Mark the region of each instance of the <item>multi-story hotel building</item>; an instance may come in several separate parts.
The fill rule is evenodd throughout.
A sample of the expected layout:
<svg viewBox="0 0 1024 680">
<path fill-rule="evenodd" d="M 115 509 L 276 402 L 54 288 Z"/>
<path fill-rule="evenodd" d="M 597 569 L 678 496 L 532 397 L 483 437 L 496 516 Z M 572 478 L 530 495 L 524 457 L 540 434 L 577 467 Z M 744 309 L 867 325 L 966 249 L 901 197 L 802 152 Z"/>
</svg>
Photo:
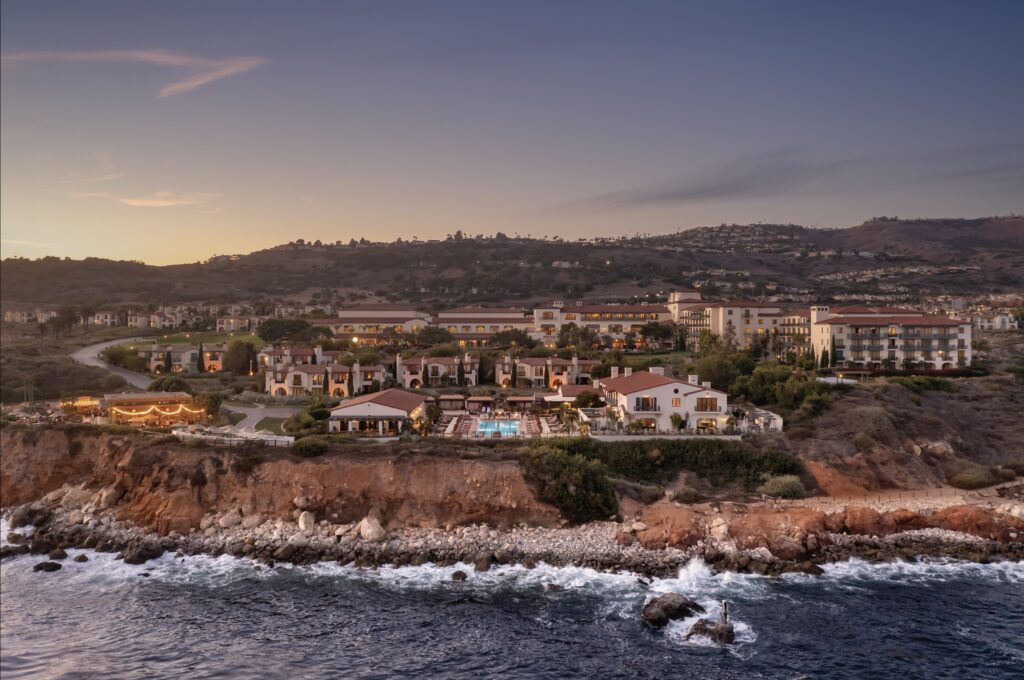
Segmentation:
<svg viewBox="0 0 1024 680">
<path fill-rule="evenodd" d="M 909 367 L 939 369 L 969 366 L 972 361 L 972 324 L 968 321 L 938 316 L 929 316 L 917 311 L 894 308 L 847 307 L 831 308 L 826 305 L 811 306 L 811 341 L 814 353 L 820 362 L 823 352 L 829 352 L 830 364 L 851 368 Z"/>
<path fill-rule="evenodd" d="M 613 346 L 622 347 L 627 334 L 638 334 L 647 323 L 672 323 L 672 314 L 667 306 L 658 304 L 586 304 L 580 303 L 568 306 L 556 301 L 549 306 L 535 308 L 532 337 L 549 346 L 554 346 L 562 325 L 572 323 L 590 330 L 599 336 L 610 336 Z"/>
<path fill-rule="evenodd" d="M 518 330 L 528 333 L 534 328 L 534 317 L 528 316 L 524 310 L 516 308 L 462 307 L 443 311 L 431 320 L 433 325 L 446 330 L 452 334 L 460 347 L 486 347 L 490 338 L 497 333 L 505 331 Z"/>
</svg>

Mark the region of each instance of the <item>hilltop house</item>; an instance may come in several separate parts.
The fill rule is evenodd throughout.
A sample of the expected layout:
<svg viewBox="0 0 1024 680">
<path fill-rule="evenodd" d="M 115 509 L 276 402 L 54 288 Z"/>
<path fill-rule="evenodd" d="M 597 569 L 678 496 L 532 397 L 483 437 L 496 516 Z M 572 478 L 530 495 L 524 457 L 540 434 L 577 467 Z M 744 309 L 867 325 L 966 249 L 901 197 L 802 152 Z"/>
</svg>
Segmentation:
<svg viewBox="0 0 1024 680">
<path fill-rule="evenodd" d="M 199 360 L 199 346 L 189 345 L 169 345 L 165 346 L 149 345 L 144 345 L 137 348 L 136 353 L 147 362 L 149 373 L 167 373 L 167 358 L 170 357 L 170 373 L 193 373 L 197 371 Z M 226 350 L 224 346 L 217 345 L 203 346 L 203 359 L 204 371 L 216 372 L 223 370 L 223 361 Z"/>
<path fill-rule="evenodd" d="M 678 430 L 671 420 L 674 413 L 682 419 L 683 428 L 700 432 L 724 432 L 729 420 L 728 395 L 724 392 L 712 388 L 709 382 L 700 382 L 697 375 L 689 375 L 686 381 L 646 371 L 636 372 L 620 376 L 615 371 L 612 377 L 599 381 L 599 386 L 603 390 L 606 403 L 618 413 L 619 419 L 627 428 L 635 422 L 641 427 L 661 432 L 674 432 Z"/>
<path fill-rule="evenodd" d="M 284 364 L 269 366 L 264 371 L 265 392 L 273 396 L 285 396 L 298 397 L 327 395 L 337 397 L 347 397 L 365 392 L 381 384 L 390 375 L 384 365 L 377 364 L 362 366 L 357 362 L 350 366 L 332 363 L 316 364 Z"/>
</svg>

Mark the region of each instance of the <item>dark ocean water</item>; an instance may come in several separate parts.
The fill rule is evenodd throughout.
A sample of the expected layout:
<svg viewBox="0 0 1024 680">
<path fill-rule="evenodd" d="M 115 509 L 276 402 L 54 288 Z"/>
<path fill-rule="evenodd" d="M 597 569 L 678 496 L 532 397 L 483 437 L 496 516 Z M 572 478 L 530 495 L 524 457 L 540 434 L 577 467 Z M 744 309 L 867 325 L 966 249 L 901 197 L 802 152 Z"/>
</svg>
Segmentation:
<svg viewBox="0 0 1024 680">
<path fill-rule="evenodd" d="M 87 564 L 65 560 L 61 572 L 32 573 L 38 555 L 5 560 L 0 575 L 0 674 L 5 678 L 337 678 L 341 677 L 562 678 L 572 677 L 735 678 L 1024 678 L 1024 564 L 941 563 L 872 565 L 854 562 L 829 567 L 824 577 L 792 575 L 781 578 L 711 574 L 701 562 L 693 562 L 675 578 L 644 583 L 631 575 L 604 574 L 584 569 L 503 567 L 471 576 L 465 584 L 450 581 L 451 568 L 410 567 L 360 571 L 335 565 L 258 569 L 252 562 L 230 558 L 165 558 L 140 566 L 128 566 L 105 554 L 73 550 L 91 557 Z M 728 599 L 739 637 L 731 648 L 681 639 L 691 620 L 654 632 L 639 622 L 639 609 L 653 594 L 678 591 L 701 601 L 716 618 L 720 599 Z"/>
</svg>

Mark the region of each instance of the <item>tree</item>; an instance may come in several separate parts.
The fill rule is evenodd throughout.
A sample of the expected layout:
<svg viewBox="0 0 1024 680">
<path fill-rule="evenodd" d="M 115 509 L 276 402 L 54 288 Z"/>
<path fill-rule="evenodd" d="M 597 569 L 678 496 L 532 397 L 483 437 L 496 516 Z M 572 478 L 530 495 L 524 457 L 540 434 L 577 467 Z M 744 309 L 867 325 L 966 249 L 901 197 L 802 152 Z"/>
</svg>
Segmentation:
<svg viewBox="0 0 1024 680">
<path fill-rule="evenodd" d="M 178 376 L 163 376 L 151 381 L 146 391 L 163 392 L 184 392 L 190 394 L 194 393 L 191 387 L 185 379 Z"/>
<path fill-rule="evenodd" d="M 229 344 L 224 356 L 223 365 L 223 370 L 238 375 L 244 375 L 249 374 L 253 367 L 257 358 L 257 353 L 255 347 L 252 343 L 239 340 L 234 340 Z"/>
<path fill-rule="evenodd" d="M 618 409 L 613 406 L 606 407 L 606 416 L 616 431 L 620 429 L 621 419 L 621 415 Z"/>
<path fill-rule="evenodd" d="M 197 373 L 205 373 L 205 368 L 204 349 L 201 341 L 198 348 L 198 357 L 196 365 L 196 369 Z"/>
<path fill-rule="evenodd" d="M 677 412 L 670 413 L 670 420 L 675 430 L 679 431 L 683 429 L 685 422 L 682 415 Z"/>
<path fill-rule="evenodd" d="M 740 372 L 733 362 L 721 355 L 713 355 L 699 359 L 696 363 L 696 371 L 702 380 L 710 381 L 713 387 L 723 390 L 727 390 L 738 376 Z"/>
<path fill-rule="evenodd" d="M 830 361 L 829 366 L 835 366 L 837 354 L 836 349 L 836 341 L 834 335 L 830 341 L 830 355 L 829 353 Z"/>
<path fill-rule="evenodd" d="M 164 355 L 163 372 L 167 374 L 171 373 L 173 369 L 173 365 L 171 352 L 167 351 Z"/>
<path fill-rule="evenodd" d="M 702 329 L 698 337 L 698 350 L 701 355 L 708 355 L 719 350 L 720 343 L 719 337 L 707 329 Z"/>
<path fill-rule="evenodd" d="M 577 395 L 573 402 L 573 406 L 576 408 L 595 408 L 601 406 L 603 402 L 602 398 L 597 392 L 589 390 L 584 390 Z"/>
<path fill-rule="evenodd" d="M 545 364 L 543 377 L 545 389 L 550 387 L 550 372 L 549 368 L 547 364 Z"/>
<path fill-rule="evenodd" d="M 830 365 L 830 354 L 828 349 L 822 351 L 820 362 L 820 368 L 828 368 Z"/>
<path fill-rule="evenodd" d="M 520 347 L 527 349 L 531 349 L 537 345 L 537 341 L 530 337 L 528 333 L 521 329 L 511 329 L 498 332 L 492 335 L 488 341 L 489 346 L 505 348 Z"/>
<path fill-rule="evenodd" d="M 425 326 L 416 334 L 415 341 L 416 345 L 422 347 L 426 347 L 454 342 L 454 335 L 446 329 L 432 326 Z"/>
<path fill-rule="evenodd" d="M 461 355 L 458 360 L 456 372 L 457 374 L 457 385 L 461 387 L 465 386 L 466 382 L 466 372 L 463 360 Z"/>
<path fill-rule="evenodd" d="M 329 367 L 325 367 L 324 371 L 322 393 L 325 398 L 330 396 L 330 372 Z"/>
<path fill-rule="evenodd" d="M 729 320 L 723 333 L 722 338 L 722 345 L 725 350 L 730 352 L 735 351 L 738 345 L 737 337 L 734 324 L 731 320 Z"/>
<path fill-rule="evenodd" d="M 555 343 L 560 347 L 573 347 L 586 349 L 590 349 L 597 341 L 597 336 L 594 331 L 586 327 L 570 322 L 562 325 L 560 328 L 558 337 Z"/>
<path fill-rule="evenodd" d="M 651 321 L 642 326 L 639 332 L 640 336 L 644 338 L 645 342 L 649 345 L 656 344 L 672 339 L 675 333 L 672 325 Z"/>
<path fill-rule="evenodd" d="M 351 366 L 347 376 L 346 390 L 348 398 L 354 396 L 354 370 Z"/>
<path fill-rule="evenodd" d="M 293 340 L 297 338 L 311 333 L 312 327 L 308 322 L 300 319 L 267 319 L 261 323 L 257 331 L 257 335 L 266 342 L 271 343 L 289 339 Z"/>
</svg>

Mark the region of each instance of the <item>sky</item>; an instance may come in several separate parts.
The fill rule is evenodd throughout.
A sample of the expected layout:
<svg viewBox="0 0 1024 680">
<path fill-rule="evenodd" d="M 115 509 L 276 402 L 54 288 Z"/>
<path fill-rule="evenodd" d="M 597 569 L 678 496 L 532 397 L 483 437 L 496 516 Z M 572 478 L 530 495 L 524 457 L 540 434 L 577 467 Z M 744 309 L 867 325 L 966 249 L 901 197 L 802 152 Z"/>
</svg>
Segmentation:
<svg viewBox="0 0 1024 680">
<path fill-rule="evenodd" d="M 655 233 L 726 223 L 792 223 L 822 227 L 850 227 L 874 216 L 971 217 L 1024 212 L 1024 2 L 723 0 L 706 2 L 496 1 L 448 2 L 47 2 L 7 0 L 0 5 L 0 242 L 2 256 L 135 259 L 157 264 L 200 261 L 216 254 L 244 253 L 302 238 L 313 240 L 443 238 L 450 233 L 558 236 L 568 239 Z"/>
</svg>

